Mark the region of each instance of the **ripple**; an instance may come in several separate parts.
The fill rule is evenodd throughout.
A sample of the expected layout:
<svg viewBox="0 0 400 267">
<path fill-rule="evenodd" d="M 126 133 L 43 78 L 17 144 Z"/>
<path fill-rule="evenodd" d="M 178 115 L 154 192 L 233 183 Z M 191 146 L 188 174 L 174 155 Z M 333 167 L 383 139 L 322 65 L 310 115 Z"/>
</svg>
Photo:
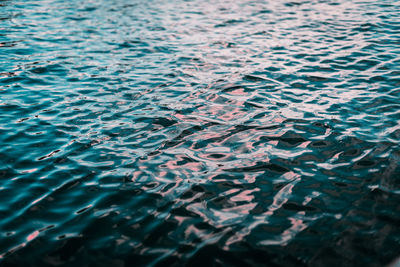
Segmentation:
<svg viewBox="0 0 400 267">
<path fill-rule="evenodd" d="M 0 265 L 11 266 L 98 265 L 111 266 L 151 265 L 316 266 L 386 266 L 399 256 L 399 180 L 400 174 L 399 77 L 399 5 L 392 1 L 232 1 L 219 2 L 201 1 L 111 1 L 85 2 L 75 0 L 67 5 L 61 1 L 16 1 L 0 3 L 0 210 Z"/>
</svg>

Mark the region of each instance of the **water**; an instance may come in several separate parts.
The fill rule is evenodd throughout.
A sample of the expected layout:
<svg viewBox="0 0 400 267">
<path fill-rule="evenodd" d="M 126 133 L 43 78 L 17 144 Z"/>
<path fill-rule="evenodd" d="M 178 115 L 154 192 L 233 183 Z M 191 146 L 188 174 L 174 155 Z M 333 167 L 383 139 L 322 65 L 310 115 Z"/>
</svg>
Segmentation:
<svg viewBox="0 0 400 267">
<path fill-rule="evenodd" d="M 0 7 L 0 266 L 163 266 L 167 265 L 254 266 L 379 266 L 388 264 L 400 254 L 400 23 L 400 3 L 394 0 L 344 0 L 272 1 L 250 0 L 202 1 L 121 0 L 101 1 L 22 1 L 2 0 Z"/>
</svg>

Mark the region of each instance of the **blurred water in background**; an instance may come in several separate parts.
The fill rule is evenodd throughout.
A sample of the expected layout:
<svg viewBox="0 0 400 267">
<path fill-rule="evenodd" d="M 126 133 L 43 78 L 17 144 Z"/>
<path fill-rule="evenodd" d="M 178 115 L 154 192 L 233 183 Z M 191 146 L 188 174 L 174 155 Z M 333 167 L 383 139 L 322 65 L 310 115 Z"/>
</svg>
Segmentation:
<svg viewBox="0 0 400 267">
<path fill-rule="evenodd" d="M 223 1 L 177 0 L 21 1 L 1 0 L 0 8 L 0 265 L 9 266 L 111 266 L 163 266 L 168 265 L 231 266 L 381 266 L 389 263 L 400 254 L 400 3 L 394 0 L 313 0 L 295 1 L 227 0 Z"/>
</svg>

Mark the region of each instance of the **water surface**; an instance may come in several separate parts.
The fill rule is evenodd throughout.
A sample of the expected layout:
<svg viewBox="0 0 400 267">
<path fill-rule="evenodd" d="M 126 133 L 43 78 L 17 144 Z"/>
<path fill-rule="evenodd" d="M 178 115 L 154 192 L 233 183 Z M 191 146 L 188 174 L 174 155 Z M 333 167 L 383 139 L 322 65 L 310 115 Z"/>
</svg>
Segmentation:
<svg viewBox="0 0 400 267">
<path fill-rule="evenodd" d="M 383 266 L 400 255 L 400 6 L 396 0 L 313 0 L 295 1 L 227 0 L 223 1 L 177 0 L 43 1 L 2 0 L 0 4 L 0 265 L 11 266 L 183 266 Z"/>
</svg>

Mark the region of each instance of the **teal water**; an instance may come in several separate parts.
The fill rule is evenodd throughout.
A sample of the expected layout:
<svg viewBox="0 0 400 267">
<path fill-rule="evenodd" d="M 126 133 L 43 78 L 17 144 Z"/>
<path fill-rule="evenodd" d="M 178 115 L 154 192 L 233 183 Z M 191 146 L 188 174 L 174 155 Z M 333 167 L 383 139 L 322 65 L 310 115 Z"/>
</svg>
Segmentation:
<svg viewBox="0 0 400 267">
<path fill-rule="evenodd" d="M 227 0 L 223 1 L 177 0 L 43 1 L 1 0 L 0 5 L 0 265 L 9 266 L 335 266 L 385 266 L 400 255 L 400 5 L 397 0 L 313 0 L 295 1 Z"/>
</svg>

